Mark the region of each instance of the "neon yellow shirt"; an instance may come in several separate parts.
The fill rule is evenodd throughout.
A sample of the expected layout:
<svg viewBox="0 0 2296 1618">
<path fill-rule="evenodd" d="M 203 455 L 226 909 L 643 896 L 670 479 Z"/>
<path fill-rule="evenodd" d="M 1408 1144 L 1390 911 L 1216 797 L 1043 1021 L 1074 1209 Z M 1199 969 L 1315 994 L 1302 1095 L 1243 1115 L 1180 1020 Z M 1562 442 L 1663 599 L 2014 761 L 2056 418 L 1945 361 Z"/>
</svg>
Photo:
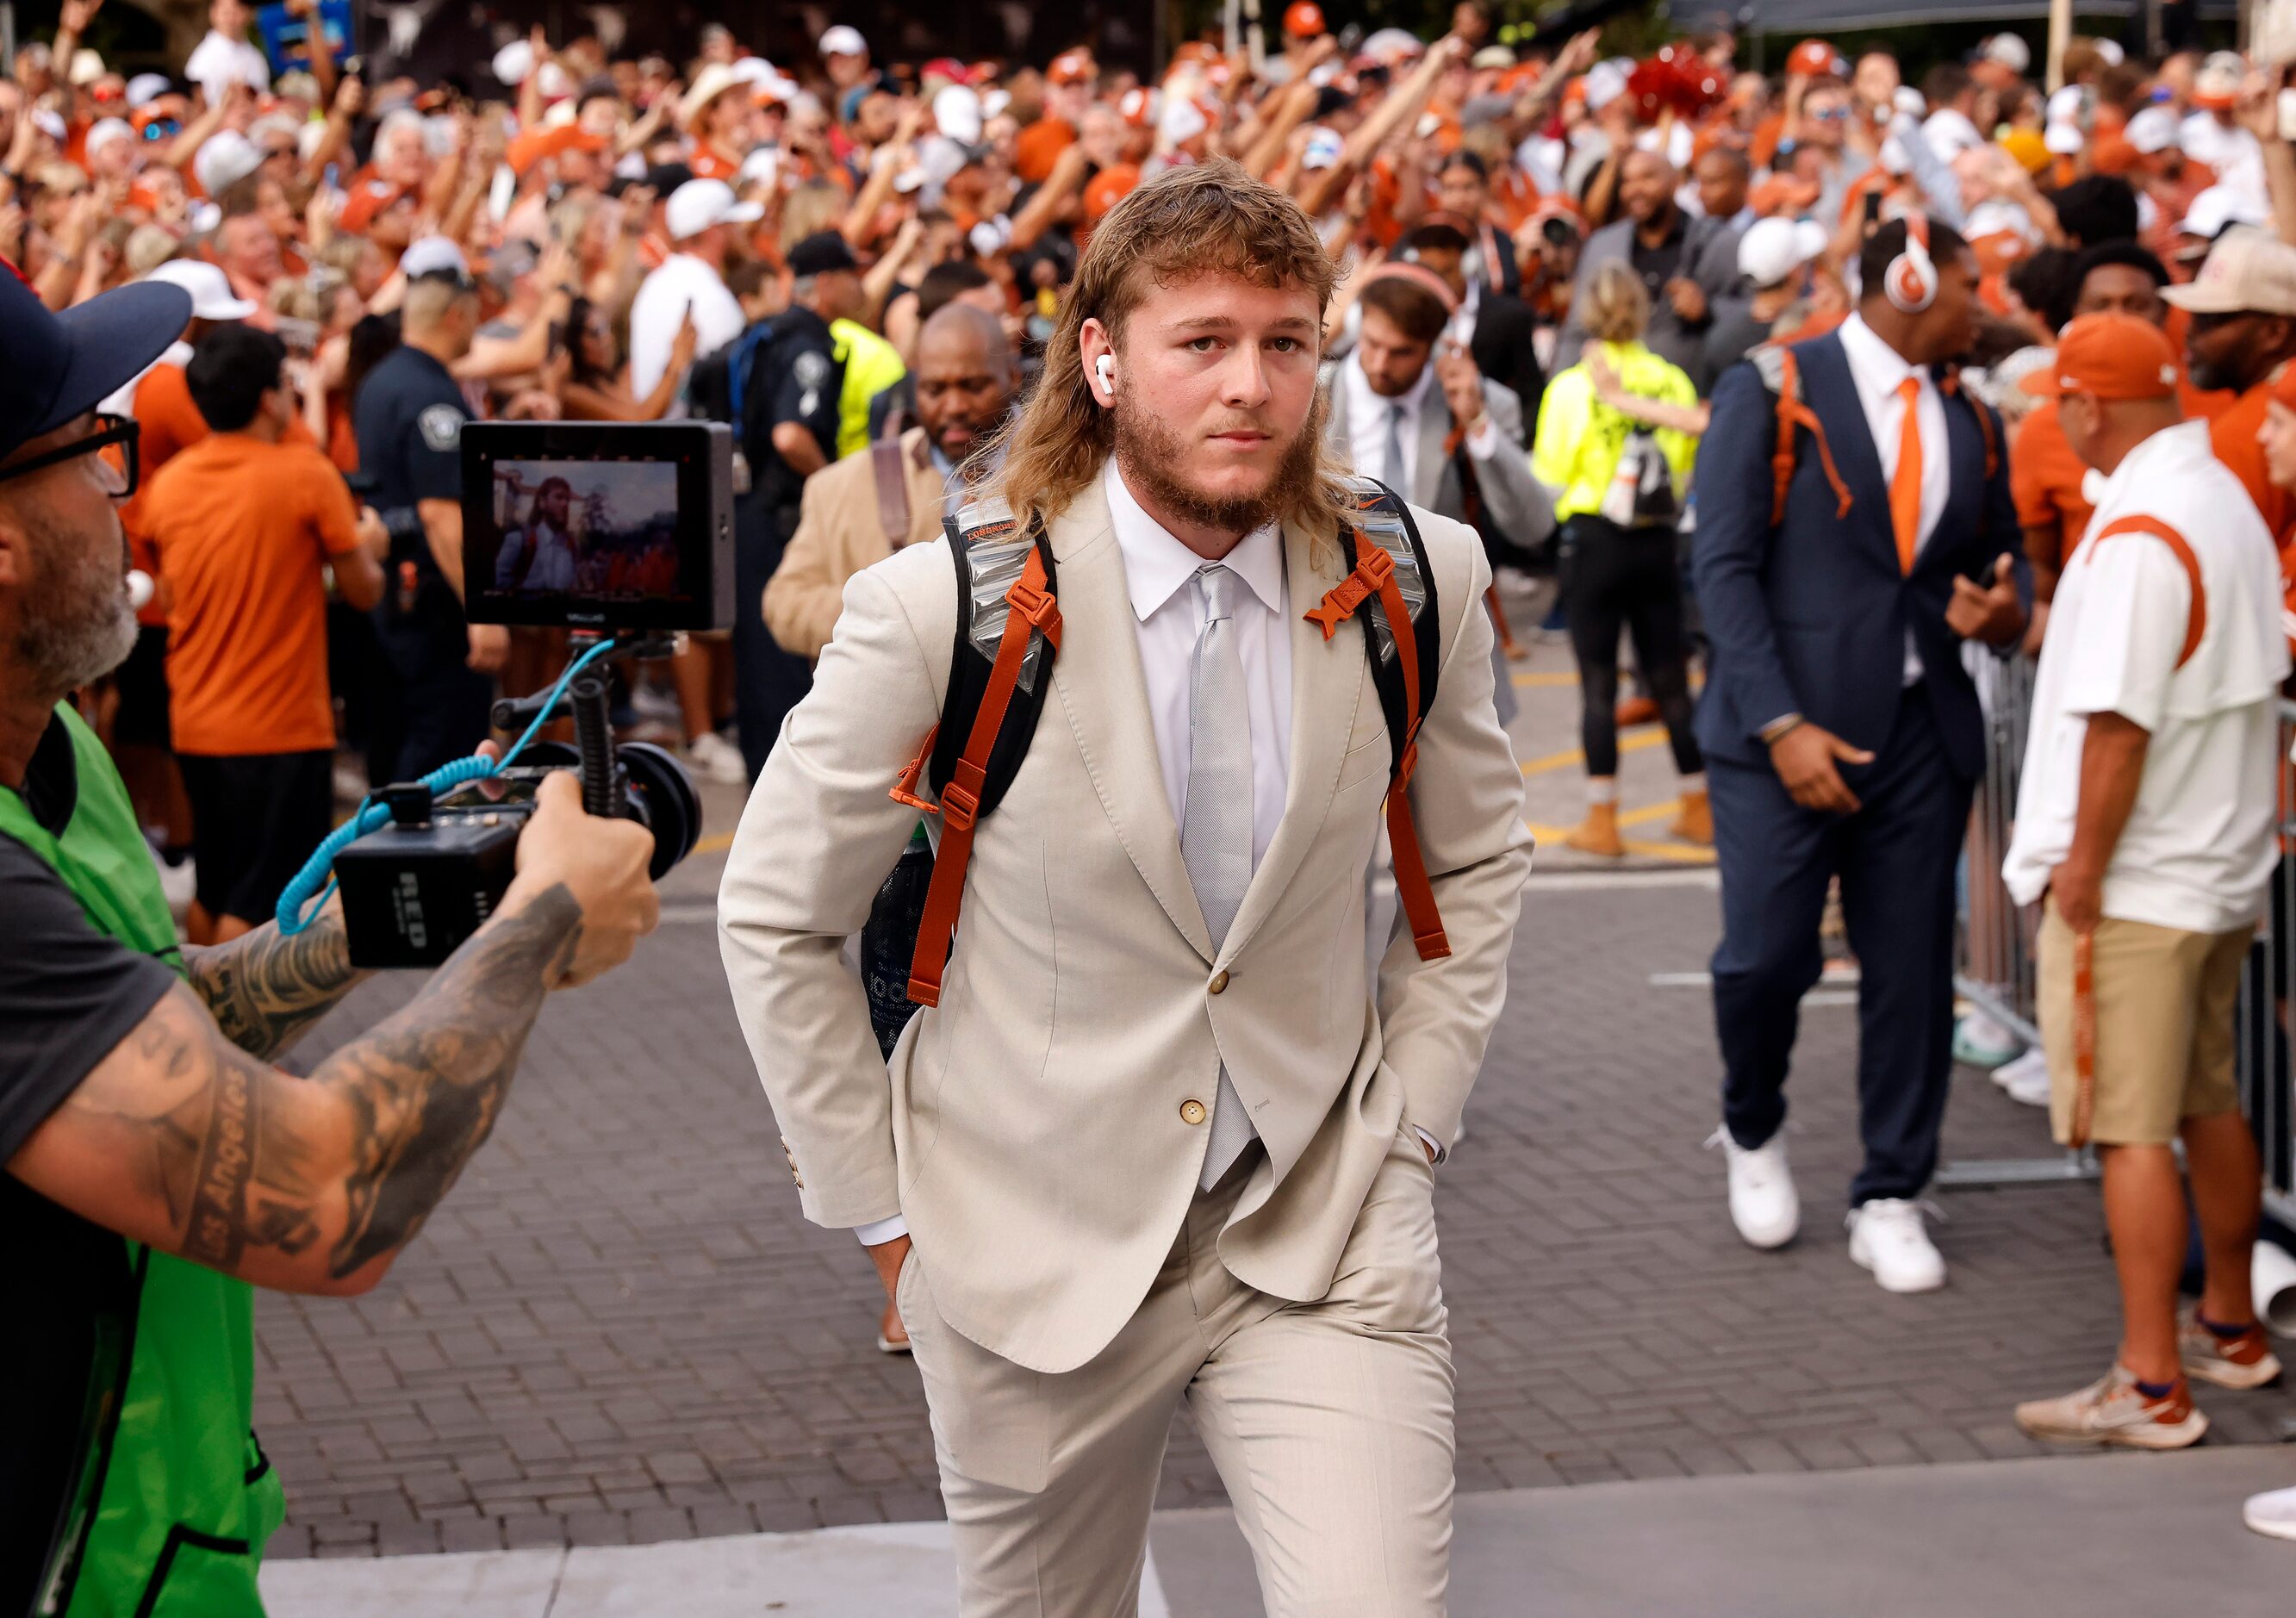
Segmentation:
<svg viewBox="0 0 2296 1618">
<path fill-rule="evenodd" d="M 840 458 L 865 448 L 868 441 L 869 405 L 877 394 L 902 380 L 906 371 L 893 344 L 859 323 L 841 318 L 830 323 L 836 357 L 845 366 L 840 401 L 837 455 Z"/>
<path fill-rule="evenodd" d="M 1532 473 L 1556 494 L 1555 513 L 1558 519 L 1597 510 L 1623 455 L 1628 437 L 1639 423 L 1596 398 L 1591 374 L 1583 363 L 1573 365 L 1548 382 L 1538 414 L 1531 460 Z M 1642 398 L 1693 407 L 1697 403 L 1695 387 L 1683 371 L 1637 342 L 1601 345 L 1605 361 L 1619 376 L 1625 392 Z M 1675 477 L 1677 492 L 1686 492 L 1697 441 L 1690 434 L 1658 428 L 1653 435 Z"/>
</svg>

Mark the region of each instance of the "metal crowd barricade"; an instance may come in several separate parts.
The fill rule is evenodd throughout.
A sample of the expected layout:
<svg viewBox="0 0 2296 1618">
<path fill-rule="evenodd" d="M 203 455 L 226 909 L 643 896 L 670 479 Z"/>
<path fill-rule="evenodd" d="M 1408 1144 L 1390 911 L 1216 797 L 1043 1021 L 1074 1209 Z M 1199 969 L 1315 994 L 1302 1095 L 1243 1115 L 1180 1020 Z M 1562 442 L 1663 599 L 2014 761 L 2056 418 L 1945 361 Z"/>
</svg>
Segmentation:
<svg viewBox="0 0 2296 1618">
<path fill-rule="evenodd" d="M 2290 764 L 2292 743 L 2296 743 L 2296 703 L 2280 702 L 2277 743 L 2279 828 L 2282 859 L 2273 876 L 2270 904 L 2250 958 L 2237 1017 L 2237 1072 L 2243 1106 L 2259 1139 L 2268 1210 L 2284 1223 L 2296 1227 L 2296 1114 L 2292 1114 L 2289 1018 L 2291 1003 L 2296 1001 L 2296 768 Z"/>
<path fill-rule="evenodd" d="M 2032 1045 L 2039 1042 L 2033 940 L 2038 919 L 2034 908 L 2016 905 L 1999 877 L 2013 818 L 2033 697 L 2036 665 L 2025 656 L 1998 658 L 1981 653 L 1970 659 L 1987 718 L 1987 769 L 1975 795 L 1964 847 L 1963 912 L 1956 964 L 1956 988 L 1962 997 Z M 2080 1180 L 2095 1175 L 2093 1153 L 2066 1151 L 2032 1158 L 1948 1161 L 1935 1175 L 1938 1187 L 1960 1187 Z"/>
</svg>

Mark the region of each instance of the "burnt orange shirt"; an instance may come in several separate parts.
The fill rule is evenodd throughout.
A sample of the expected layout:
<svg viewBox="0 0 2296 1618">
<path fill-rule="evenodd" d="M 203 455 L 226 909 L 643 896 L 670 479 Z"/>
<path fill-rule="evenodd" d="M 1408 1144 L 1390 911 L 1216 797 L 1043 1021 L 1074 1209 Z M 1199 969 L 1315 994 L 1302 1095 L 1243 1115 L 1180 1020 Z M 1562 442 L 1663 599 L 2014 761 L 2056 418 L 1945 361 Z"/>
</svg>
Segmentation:
<svg viewBox="0 0 2296 1618">
<path fill-rule="evenodd" d="M 2272 482 L 2259 433 L 2274 392 L 2274 379 L 2268 378 L 2248 390 L 2211 423 L 2211 443 L 2216 456 L 2241 480 L 2269 530 L 2276 536 L 2285 535 L 2296 520 L 2296 497 Z"/>
<path fill-rule="evenodd" d="M 2029 559 L 2037 566 L 2059 573 L 2078 546 L 2095 509 L 2081 493 L 2086 467 L 2070 448 L 2061 424 L 2057 399 L 2044 398 L 2029 412 L 2018 428 L 2013 442 L 2010 464 L 2013 493 Z M 2044 530 L 2052 537 L 2046 541 L 2036 537 Z"/>
<path fill-rule="evenodd" d="M 130 408 L 139 425 L 138 450 L 140 483 L 137 494 L 119 508 L 122 527 L 127 536 L 133 565 L 157 579 L 160 571 L 148 536 L 149 493 L 153 474 L 179 451 L 208 435 L 208 425 L 190 397 L 183 365 L 162 359 L 136 385 Z M 139 622 L 148 627 L 163 626 L 168 620 L 164 603 L 156 596 L 137 612 Z"/>
<path fill-rule="evenodd" d="M 1020 131 L 1013 144 L 1013 172 L 1023 183 L 1040 184 L 1049 177 L 1057 158 L 1078 137 L 1074 129 L 1066 120 L 1047 115 L 1037 119 Z"/>
<path fill-rule="evenodd" d="M 328 678 L 323 563 L 357 548 L 356 507 L 339 472 L 309 443 L 269 443 L 243 433 L 215 434 L 173 458 L 152 482 L 152 534 L 170 592 L 167 666 L 175 751 L 193 755 L 274 754 L 332 748 L 335 734 Z"/>
</svg>

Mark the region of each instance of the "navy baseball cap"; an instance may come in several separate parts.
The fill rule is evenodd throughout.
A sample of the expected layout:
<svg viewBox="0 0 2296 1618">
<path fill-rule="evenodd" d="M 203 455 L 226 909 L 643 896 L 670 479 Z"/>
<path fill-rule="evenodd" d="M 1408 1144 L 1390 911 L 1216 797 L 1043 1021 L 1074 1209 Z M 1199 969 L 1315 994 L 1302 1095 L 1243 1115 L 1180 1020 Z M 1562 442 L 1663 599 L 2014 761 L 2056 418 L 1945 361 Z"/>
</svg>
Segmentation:
<svg viewBox="0 0 2296 1618">
<path fill-rule="evenodd" d="M 57 315 L 45 307 L 12 263 L 0 259 L 0 373 L 10 380 L 0 390 L 0 458 L 84 414 L 152 365 L 181 333 L 192 317 L 193 298 L 182 287 L 163 283 L 136 283 L 107 292 Z"/>
</svg>

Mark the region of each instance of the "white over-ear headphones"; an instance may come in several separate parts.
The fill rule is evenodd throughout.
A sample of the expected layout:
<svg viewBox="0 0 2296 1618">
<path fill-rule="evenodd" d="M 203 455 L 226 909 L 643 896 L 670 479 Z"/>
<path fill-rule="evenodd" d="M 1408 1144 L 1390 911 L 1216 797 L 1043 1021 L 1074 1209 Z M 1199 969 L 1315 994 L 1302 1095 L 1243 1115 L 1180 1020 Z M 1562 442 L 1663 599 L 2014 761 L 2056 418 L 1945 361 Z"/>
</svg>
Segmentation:
<svg viewBox="0 0 2296 1618">
<path fill-rule="evenodd" d="M 1103 402 L 1111 402 L 1115 390 L 1115 363 L 1111 355 L 1103 353 L 1095 360 L 1094 368 Z"/>
<path fill-rule="evenodd" d="M 1891 306 L 1906 314 L 1919 314 L 1932 303 L 1939 290 L 1937 271 L 1929 251 L 1928 221 L 1924 215 L 1915 212 L 1905 216 L 1906 242 L 1898 256 L 1892 259 L 1883 276 L 1883 290 Z"/>
</svg>

